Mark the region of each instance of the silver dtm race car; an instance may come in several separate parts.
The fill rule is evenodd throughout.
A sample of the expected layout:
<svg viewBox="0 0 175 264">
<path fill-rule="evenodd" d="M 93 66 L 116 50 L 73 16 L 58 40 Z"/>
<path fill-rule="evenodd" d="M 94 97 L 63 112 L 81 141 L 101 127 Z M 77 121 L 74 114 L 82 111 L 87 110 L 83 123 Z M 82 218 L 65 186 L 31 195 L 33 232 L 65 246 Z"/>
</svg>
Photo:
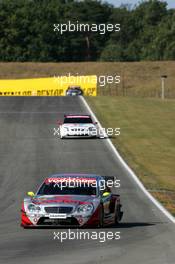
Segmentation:
<svg viewBox="0 0 175 264">
<path fill-rule="evenodd" d="M 69 114 L 64 116 L 64 120 L 62 124 L 59 123 L 60 127 L 60 138 L 73 137 L 97 137 L 97 126 L 96 128 L 97 123 L 92 121 L 92 119 L 90 115 L 81 115 Z"/>
<path fill-rule="evenodd" d="M 21 226 L 24 227 L 53 226 L 72 226 L 79 227 L 92 226 L 101 227 L 112 224 L 117 224 L 121 219 L 123 214 L 121 210 L 120 196 L 116 194 L 113 194 L 109 185 L 113 188 L 119 186 L 118 180 L 105 177 L 95 175 L 83 174 L 57 174 L 46 178 L 35 194 L 32 192 L 28 192 L 28 197 L 24 198 L 21 211 Z"/>
<path fill-rule="evenodd" d="M 83 91 L 80 86 L 69 86 L 67 90 L 66 91 L 66 96 L 78 96 L 83 95 Z"/>
</svg>

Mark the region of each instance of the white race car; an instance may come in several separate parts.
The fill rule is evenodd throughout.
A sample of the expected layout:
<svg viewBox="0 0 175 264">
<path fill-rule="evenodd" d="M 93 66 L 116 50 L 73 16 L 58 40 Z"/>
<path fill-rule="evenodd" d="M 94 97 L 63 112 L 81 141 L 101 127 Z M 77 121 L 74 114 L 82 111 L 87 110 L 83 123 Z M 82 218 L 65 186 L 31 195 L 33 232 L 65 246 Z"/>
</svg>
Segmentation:
<svg viewBox="0 0 175 264">
<path fill-rule="evenodd" d="M 81 115 L 69 114 L 64 116 L 64 120 L 62 124 L 58 124 L 60 125 L 60 138 L 77 137 L 97 137 L 97 122 L 93 122 L 91 116 L 89 115 Z"/>
</svg>

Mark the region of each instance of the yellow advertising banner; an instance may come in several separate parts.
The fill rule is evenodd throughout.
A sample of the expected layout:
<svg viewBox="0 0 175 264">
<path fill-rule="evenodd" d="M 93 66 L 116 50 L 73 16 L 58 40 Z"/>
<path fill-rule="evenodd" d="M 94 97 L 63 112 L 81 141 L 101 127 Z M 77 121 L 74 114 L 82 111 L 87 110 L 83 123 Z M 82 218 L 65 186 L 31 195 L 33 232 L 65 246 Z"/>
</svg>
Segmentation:
<svg viewBox="0 0 175 264">
<path fill-rule="evenodd" d="M 83 91 L 83 95 L 88 96 L 96 96 L 97 94 L 97 76 L 93 75 L 89 76 L 74 76 L 68 75 L 70 76 L 55 76 L 51 78 L 44 78 L 26 79 L 4 80 L 0 80 L 0 96 L 65 96 L 67 91 L 68 87 L 77 86 Z"/>
</svg>

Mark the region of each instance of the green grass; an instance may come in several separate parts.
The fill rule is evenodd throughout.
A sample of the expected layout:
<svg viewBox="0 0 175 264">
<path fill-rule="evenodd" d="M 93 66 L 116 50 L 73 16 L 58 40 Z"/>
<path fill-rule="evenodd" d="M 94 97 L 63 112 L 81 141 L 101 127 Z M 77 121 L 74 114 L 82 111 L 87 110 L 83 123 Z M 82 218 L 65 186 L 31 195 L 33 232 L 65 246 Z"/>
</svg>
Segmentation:
<svg viewBox="0 0 175 264">
<path fill-rule="evenodd" d="M 168 100 L 162 101 L 158 99 L 120 97 L 101 96 L 94 98 L 88 96 L 87 100 L 93 110 L 94 111 L 104 127 L 121 127 L 121 135 L 113 137 L 112 141 L 128 164 L 133 169 L 144 184 L 162 202 L 162 197 L 166 197 L 167 201 L 164 198 L 164 203 L 171 212 L 175 214 L 175 134 L 175 100 Z M 162 190 L 166 192 L 162 196 Z"/>
</svg>

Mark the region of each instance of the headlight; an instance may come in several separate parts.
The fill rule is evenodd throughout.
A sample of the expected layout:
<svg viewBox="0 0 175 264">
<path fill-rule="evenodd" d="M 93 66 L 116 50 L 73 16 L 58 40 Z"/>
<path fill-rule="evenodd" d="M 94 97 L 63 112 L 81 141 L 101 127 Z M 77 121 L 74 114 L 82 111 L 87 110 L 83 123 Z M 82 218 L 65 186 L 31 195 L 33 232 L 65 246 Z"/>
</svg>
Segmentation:
<svg viewBox="0 0 175 264">
<path fill-rule="evenodd" d="M 40 206 L 37 206 L 33 204 L 29 204 L 28 206 L 28 210 L 31 212 L 39 212 L 41 210 Z"/>
<path fill-rule="evenodd" d="M 89 131 L 92 135 L 96 136 L 97 134 L 97 129 L 94 127 L 89 127 Z"/>
<path fill-rule="evenodd" d="M 91 204 L 82 204 L 84 205 L 79 205 L 77 209 L 77 212 L 82 213 L 89 213 L 93 211 L 93 205 Z"/>
<path fill-rule="evenodd" d="M 64 132 L 70 131 L 69 130 L 69 128 L 65 127 L 63 128 Z"/>
</svg>

